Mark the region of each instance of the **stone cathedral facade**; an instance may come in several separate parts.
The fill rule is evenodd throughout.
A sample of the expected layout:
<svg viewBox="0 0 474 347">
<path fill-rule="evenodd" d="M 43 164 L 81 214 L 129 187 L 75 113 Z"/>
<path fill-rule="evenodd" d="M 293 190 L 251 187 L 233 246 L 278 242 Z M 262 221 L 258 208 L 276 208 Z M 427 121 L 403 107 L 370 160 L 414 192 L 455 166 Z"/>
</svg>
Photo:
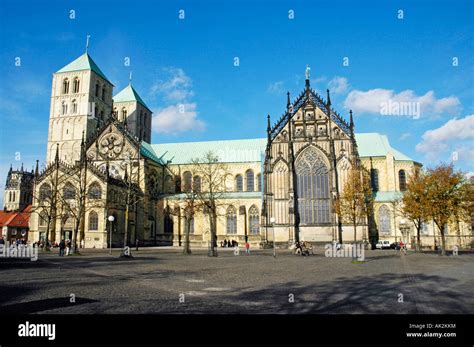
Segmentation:
<svg viewBox="0 0 474 347">
<path fill-rule="evenodd" d="M 324 101 L 311 87 L 308 74 L 303 91 L 292 101 L 288 95 L 285 111 L 272 127 L 268 116 L 267 136 L 256 139 L 154 144 L 150 144 L 152 112 L 131 84 L 114 95 L 113 85 L 89 55 L 86 53 L 53 74 L 46 166 L 42 173 L 37 168 L 32 179 L 32 209 L 29 240 L 34 242 L 45 238 L 48 229 L 51 242 L 71 239 L 77 229 L 77 240 L 87 248 L 105 248 L 110 245 L 123 246 L 126 234 L 127 244 L 134 245 L 137 239 L 143 245 L 182 245 L 187 230 L 193 246 L 208 246 L 210 238 L 208 218 L 205 211 L 198 211 L 187 224 L 182 211 L 187 189 L 193 189 L 200 181 L 193 159 L 202 158 L 205 153 L 213 152 L 226 167 L 225 193 L 218 209 L 217 244 L 224 240 L 249 241 L 253 247 L 263 247 L 274 240 L 279 246 L 286 247 L 298 239 L 325 243 L 337 239 L 338 222 L 333 209 L 334 198 L 343 185 L 349 169 L 358 162 L 370 170 L 373 190 L 375 194 L 374 231 L 366 225 L 359 226 L 358 238 L 362 240 L 375 237 L 392 241 L 403 239 L 409 242 L 414 234 L 413 228 L 402 235 L 399 228 L 400 218 L 397 202 L 406 186 L 407 179 L 419 164 L 390 146 L 387 136 L 376 133 L 357 134 L 351 113 L 348 122 L 332 108 L 329 93 Z M 353 236 L 349 226 L 342 225 L 344 241 L 351 241 Z M 114 222 L 108 222 L 108 216 L 114 216 Z M 427 233 L 427 240 L 434 238 Z"/>
</svg>

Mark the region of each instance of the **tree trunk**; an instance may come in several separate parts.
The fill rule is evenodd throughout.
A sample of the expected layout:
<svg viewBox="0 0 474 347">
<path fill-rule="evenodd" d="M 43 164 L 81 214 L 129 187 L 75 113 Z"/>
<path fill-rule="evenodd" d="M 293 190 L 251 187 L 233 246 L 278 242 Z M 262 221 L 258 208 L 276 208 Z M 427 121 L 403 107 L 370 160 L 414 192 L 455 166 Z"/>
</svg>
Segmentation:
<svg viewBox="0 0 474 347">
<path fill-rule="evenodd" d="M 416 251 L 419 252 L 421 251 L 421 226 L 420 224 L 417 228 L 417 238 Z"/>
<path fill-rule="evenodd" d="M 441 255 L 445 256 L 446 254 L 445 238 L 444 231 L 443 229 L 440 229 L 441 240 L 441 244 L 442 250 Z"/>
<path fill-rule="evenodd" d="M 216 215 L 215 211 L 211 211 L 210 214 L 210 240 L 211 244 L 210 245 L 210 249 L 209 256 L 216 257 L 217 255 L 217 253 L 215 247 L 216 224 Z"/>
<path fill-rule="evenodd" d="M 191 220 L 190 218 L 185 218 L 186 223 L 185 238 L 185 243 L 183 251 L 183 255 L 184 254 L 188 255 L 191 254 L 190 244 L 189 233 L 190 228 Z"/>
</svg>

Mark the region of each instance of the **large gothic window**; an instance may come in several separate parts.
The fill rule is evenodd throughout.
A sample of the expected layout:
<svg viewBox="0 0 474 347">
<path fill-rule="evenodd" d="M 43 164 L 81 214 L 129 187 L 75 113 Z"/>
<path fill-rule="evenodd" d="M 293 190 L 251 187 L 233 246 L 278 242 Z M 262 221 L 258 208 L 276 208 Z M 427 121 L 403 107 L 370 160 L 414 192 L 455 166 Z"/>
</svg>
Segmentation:
<svg viewBox="0 0 474 347">
<path fill-rule="evenodd" d="M 254 205 L 252 205 L 249 210 L 249 224 L 250 234 L 254 235 L 258 235 L 259 233 L 259 213 L 257 207 Z"/>
<path fill-rule="evenodd" d="M 400 170 L 399 173 L 399 190 L 402 191 L 406 191 L 407 187 L 406 186 L 406 174 L 405 170 Z"/>
<path fill-rule="evenodd" d="M 377 192 L 379 189 L 379 181 L 378 170 L 376 169 L 371 169 L 370 171 L 371 187 L 373 192 Z"/>
<path fill-rule="evenodd" d="M 237 232 L 237 217 L 236 210 L 233 206 L 229 206 L 227 210 L 226 219 L 227 221 L 226 226 L 227 234 L 236 234 Z"/>
<path fill-rule="evenodd" d="M 330 204 L 328 168 L 319 154 L 313 147 L 309 147 L 300 155 L 296 163 L 297 184 L 298 204 L 300 220 L 301 224 L 321 224 L 330 223 Z"/>
<path fill-rule="evenodd" d="M 254 172 L 250 169 L 246 171 L 246 191 L 253 192 L 254 190 Z"/>
<path fill-rule="evenodd" d="M 92 211 L 89 214 L 89 230 L 95 231 L 98 230 L 98 215 L 96 212 Z"/>
<path fill-rule="evenodd" d="M 52 195 L 52 190 L 50 185 L 46 183 L 40 187 L 39 196 L 40 201 L 45 201 L 43 200 L 51 199 Z"/>
<path fill-rule="evenodd" d="M 75 199 L 76 193 L 76 189 L 69 183 L 65 185 L 63 191 L 63 195 L 64 199 L 68 200 L 69 199 Z"/>
<path fill-rule="evenodd" d="M 101 199 L 101 188 L 99 184 L 97 183 L 92 183 L 89 189 L 89 199 L 93 200 L 97 200 Z"/>
<path fill-rule="evenodd" d="M 262 183 L 261 174 L 257 174 L 257 189 L 258 191 L 262 191 Z"/>
<path fill-rule="evenodd" d="M 378 218 L 378 222 L 379 232 L 382 234 L 390 234 L 391 232 L 391 214 L 389 209 L 386 205 L 382 205 L 379 210 Z"/>
</svg>

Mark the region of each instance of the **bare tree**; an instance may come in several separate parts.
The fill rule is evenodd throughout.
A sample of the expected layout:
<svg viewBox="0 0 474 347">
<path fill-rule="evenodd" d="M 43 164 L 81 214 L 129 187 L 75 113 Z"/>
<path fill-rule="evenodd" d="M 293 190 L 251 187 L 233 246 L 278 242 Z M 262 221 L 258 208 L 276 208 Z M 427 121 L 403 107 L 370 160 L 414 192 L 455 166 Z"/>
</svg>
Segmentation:
<svg viewBox="0 0 474 347">
<path fill-rule="evenodd" d="M 219 161 L 219 159 L 217 155 L 210 151 L 201 158 L 197 158 L 192 160 L 194 170 L 194 174 L 201 177 L 201 189 L 195 192 L 198 203 L 202 208 L 208 217 L 210 229 L 210 245 L 209 256 L 217 256 L 217 220 L 220 208 L 226 205 L 224 200 L 227 189 L 226 186 L 226 180 L 229 174 L 227 165 Z"/>
</svg>

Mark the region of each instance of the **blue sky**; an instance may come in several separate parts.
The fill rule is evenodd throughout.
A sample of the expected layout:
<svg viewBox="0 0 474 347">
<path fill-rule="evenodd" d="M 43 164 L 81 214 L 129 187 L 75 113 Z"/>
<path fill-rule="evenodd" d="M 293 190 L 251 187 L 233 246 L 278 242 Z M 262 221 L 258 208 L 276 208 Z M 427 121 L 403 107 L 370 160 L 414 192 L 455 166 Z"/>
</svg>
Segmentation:
<svg viewBox="0 0 474 347">
<path fill-rule="evenodd" d="M 304 71 L 307 64 L 311 66 L 311 86 L 324 94 L 329 85 L 334 108 L 347 118 L 349 108 L 354 109 L 356 132 L 380 132 L 388 135 L 392 146 L 428 166 L 451 160 L 454 150 L 458 153 L 455 165 L 466 172 L 474 172 L 474 86 L 473 39 L 474 7 L 472 1 L 308 1 L 298 0 L 276 1 L 130 1 L 23 1 L 1 0 L 0 5 L 0 114 L 2 126 L 0 132 L 0 183 L 2 187 L 10 164 L 31 168 L 36 160 L 45 161 L 52 74 L 84 52 L 87 33 L 91 35 L 89 53 L 115 86 L 115 94 L 128 84 L 129 71 L 133 70 L 133 85 L 154 112 L 152 143 L 264 137 L 268 112 L 274 123 L 285 109 L 287 90 L 295 97 L 304 87 Z M 420 105 L 420 113 L 397 115 L 395 110 L 382 115 L 381 104 L 388 102 Z M 21 66 L 15 66 L 15 57 L 21 58 Z M 178 105 L 184 105 L 185 113 L 178 112 Z M 128 56 L 132 66 L 123 66 Z M 179 18 L 179 10 L 184 10 L 184 19 Z M 344 66 L 345 57 L 350 64 Z M 71 9 L 76 17 L 71 19 Z"/>
</svg>

